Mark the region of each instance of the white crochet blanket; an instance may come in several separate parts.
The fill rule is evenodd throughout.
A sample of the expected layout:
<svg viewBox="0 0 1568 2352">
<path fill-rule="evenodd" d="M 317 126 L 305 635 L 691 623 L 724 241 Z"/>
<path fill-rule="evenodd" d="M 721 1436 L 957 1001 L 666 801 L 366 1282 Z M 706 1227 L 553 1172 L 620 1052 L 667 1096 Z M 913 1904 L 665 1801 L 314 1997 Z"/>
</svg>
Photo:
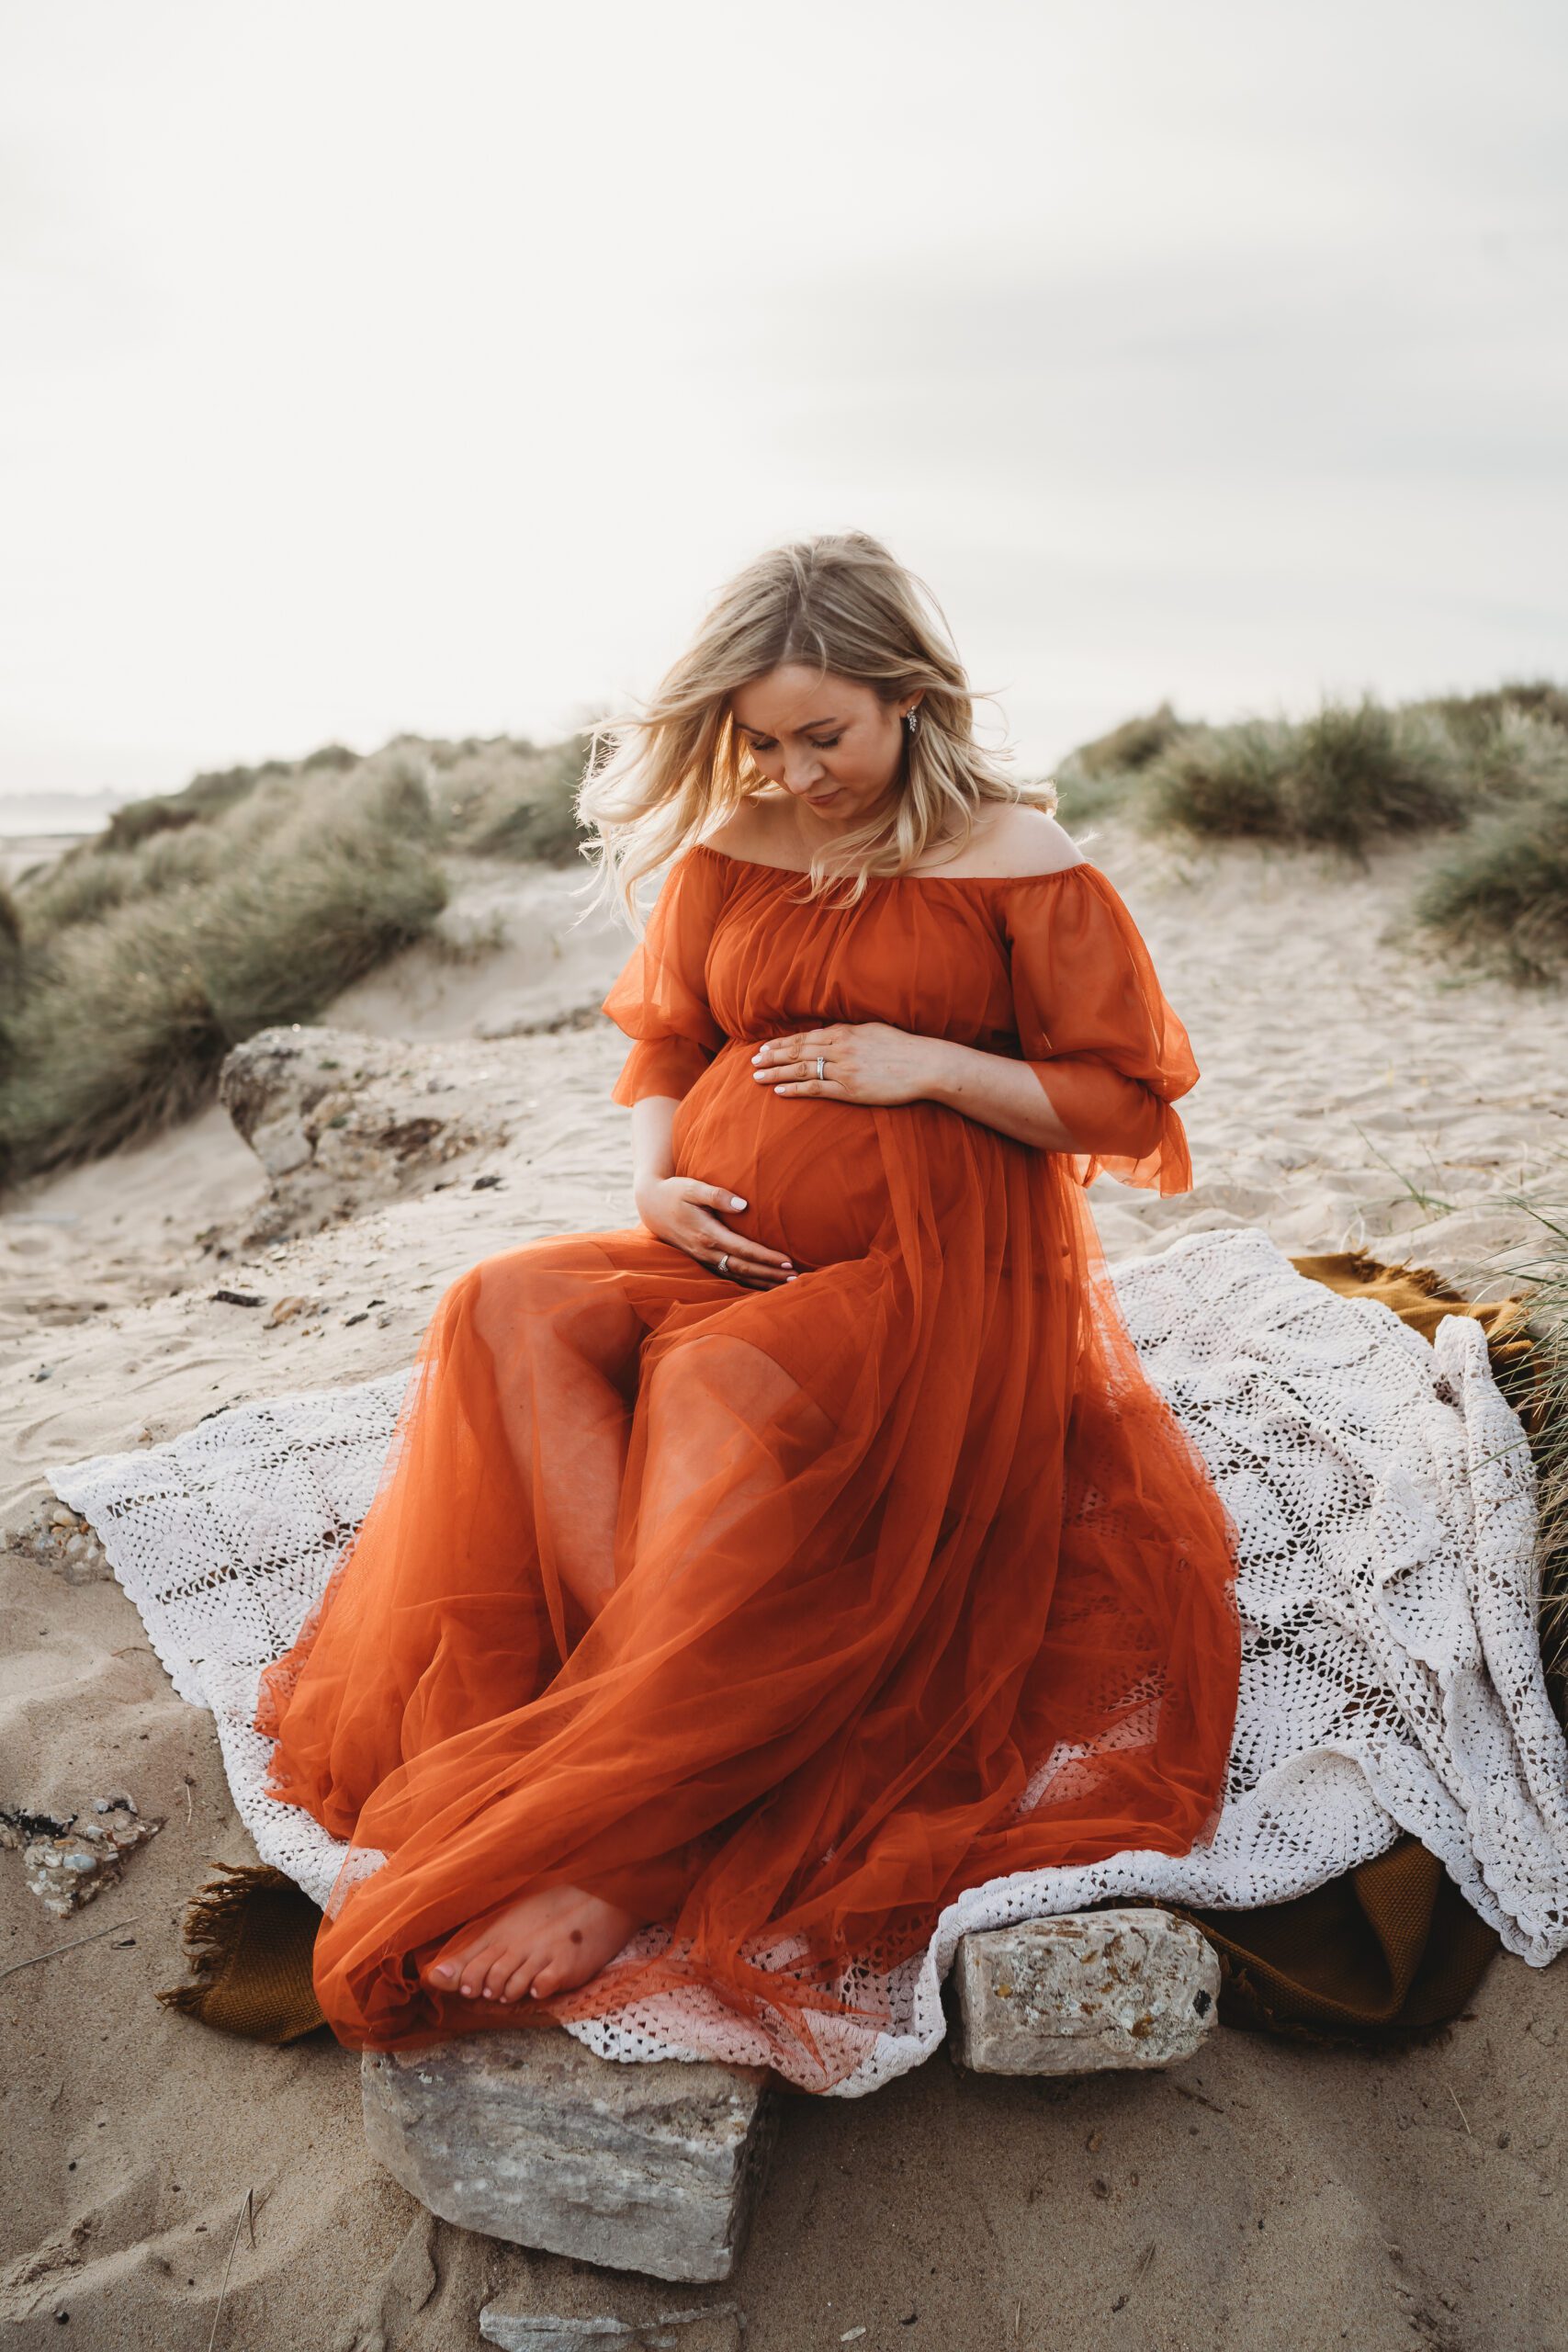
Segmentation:
<svg viewBox="0 0 1568 2352">
<path fill-rule="evenodd" d="M 970 1890 L 942 1914 L 927 1951 L 880 1975 L 893 2022 L 885 2031 L 824 2018 L 820 2035 L 855 2063 L 835 2094 L 859 2096 L 928 2058 L 944 2034 L 940 1986 L 964 1932 L 1140 1896 L 1242 1909 L 1292 1897 L 1371 1857 L 1406 1830 L 1423 1840 L 1512 1952 L 1542 1966 L 1568 1943 L 1568 1753 L 1546 1696 L 1536 1629 L 1535 1481 L 1522 1427 L 1492 1379 L 1483 1329 L 1466 1316 L 1443 1318 L 1433 1347 L 1379 1302 L 1343 1299 L 1299 1273 L 1262 1229 L 1200 1232 L 1111 1272 L 1116 1298 L 1145 1369 L 1199 1446 L 1240 1531 L 1244 1668 L 1226 1802 L 1212 1842 L 1179 1860 L 1135 1850 L 1095 1865 L 1021 1874 Z M 304 1815 L 262 1794 L 267 1743 L 250 1728 L 260 1667 L 288 1647 L 372 1498 L 408 1374 L 222 1411 L 164 1446 L 75 1463 L 54 1473 L 55 1491 L 93 1525 L 180 1696 L 212 1711 L 235 1804 L 261 1854 L 324 1904 L 345 1851 Z M 669 2055 L 763 2064 L 770 2055 L 746 2023 L 702 1992 L 682 1992 L 569 2029 L 604 2056 L 630 2061 Z"/>
</svg>

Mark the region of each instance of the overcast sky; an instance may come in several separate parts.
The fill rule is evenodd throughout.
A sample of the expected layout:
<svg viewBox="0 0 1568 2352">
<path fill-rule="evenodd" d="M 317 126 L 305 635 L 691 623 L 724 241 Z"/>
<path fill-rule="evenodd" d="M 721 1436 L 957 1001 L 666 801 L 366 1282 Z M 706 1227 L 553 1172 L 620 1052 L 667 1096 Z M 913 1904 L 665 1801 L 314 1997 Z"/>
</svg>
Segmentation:
<svg viewBox="0 0 1568 2352">
<path fill-rule="evenodd" d="M 931 584 L 1027 770 L 1165 695 L 1188 717 L 1310 708 L 1324 693 L 1408 695 L 1568 671 L 1567 17 L 1556 0 L 897 0 L 897 5 L 490 0 L 276 0 L 247 8 L 196 0 L 0 0 L 0 792 L 170 789 L 197 768 L 421 733 L 555 732 L 653 684 L 719 582 L 764 545 L 829 528 L 873 529 Z"/>
</svg>

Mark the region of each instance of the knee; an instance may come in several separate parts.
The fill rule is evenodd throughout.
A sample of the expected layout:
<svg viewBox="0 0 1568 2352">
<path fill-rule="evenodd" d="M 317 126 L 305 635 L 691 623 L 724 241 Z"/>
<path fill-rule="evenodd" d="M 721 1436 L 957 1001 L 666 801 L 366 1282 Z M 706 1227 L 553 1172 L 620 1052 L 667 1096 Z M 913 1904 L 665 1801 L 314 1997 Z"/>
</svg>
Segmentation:
<svg viewBox="0 0 1568 2352">
<path fill-rule="evenodd" d="M 469 1286 L 477 1323 L 512 1323 L 519 1317 L 550 1307 L 570 1298 L 573 1283 L 572 1268 L 561 1240 L 552 1237 L 498 1252 L 478 1262 L 453 1287 Z"/>
<path fill-rule="evenodd" d="M 485 1259 L 462 1279 L 473 1284 L 472 1311 L 475 1329 L 489 1345 L 505 1345 L 510 1353 L 529 1339 L 594 1358 L 619 1346 L 635 1323 L 616 1284 L 604 1281 L 604 1259 L 583 1236 L 544 1237 Z"/>
</svg>

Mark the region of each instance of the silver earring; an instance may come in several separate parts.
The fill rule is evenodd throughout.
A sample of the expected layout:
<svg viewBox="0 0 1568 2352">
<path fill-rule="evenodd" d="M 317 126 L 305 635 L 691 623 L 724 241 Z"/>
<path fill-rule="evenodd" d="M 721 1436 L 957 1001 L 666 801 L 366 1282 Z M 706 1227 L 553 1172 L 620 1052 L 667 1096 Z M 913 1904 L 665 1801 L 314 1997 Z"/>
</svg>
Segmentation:
<svg viewBox="0 0 1568 2352">
<path fill-rule="evenodd" d="M 918 722 L 918 717 L 916 708 L 912 707 L 906 715 L 908 726 L 911 736 L 917 731 Z"/>
</svg>

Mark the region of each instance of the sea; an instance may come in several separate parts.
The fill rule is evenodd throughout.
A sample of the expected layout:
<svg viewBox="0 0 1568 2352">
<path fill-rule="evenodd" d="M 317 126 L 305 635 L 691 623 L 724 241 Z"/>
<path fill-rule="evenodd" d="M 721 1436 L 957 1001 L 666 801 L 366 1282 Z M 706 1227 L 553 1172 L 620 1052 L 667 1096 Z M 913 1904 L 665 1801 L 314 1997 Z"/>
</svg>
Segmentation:
<svg viewBox="0 0 1568 2352">
<path fill-rule="evenodd" d="M 31 866 L 59 854 L 74 842 L 102 831 L 112 810 L 130 796 L 121 793 L 70 793 L 57 792 L 0 793 L 0 879 L 10 884 Z"/>
</svg>

